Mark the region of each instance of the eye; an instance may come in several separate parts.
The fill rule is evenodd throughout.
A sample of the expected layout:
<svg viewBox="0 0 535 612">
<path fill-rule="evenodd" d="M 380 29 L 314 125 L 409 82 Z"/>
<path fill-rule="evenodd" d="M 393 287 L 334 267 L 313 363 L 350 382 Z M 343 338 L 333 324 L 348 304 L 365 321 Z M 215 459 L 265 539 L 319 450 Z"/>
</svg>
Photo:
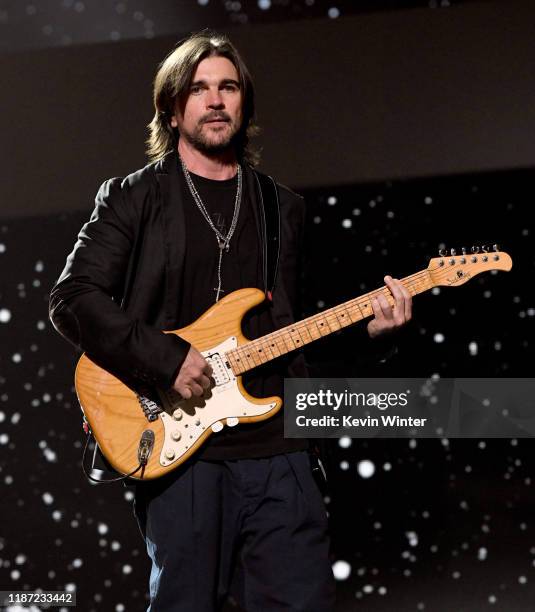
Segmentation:
<svg viewBox="0 0 535 612">
<path fill-rule="evenodd" d="M 199 85 L 195 85 L 190 87 L 190 93 L 194 95 L 201 93 L 202 89 Z"/>
</svg>

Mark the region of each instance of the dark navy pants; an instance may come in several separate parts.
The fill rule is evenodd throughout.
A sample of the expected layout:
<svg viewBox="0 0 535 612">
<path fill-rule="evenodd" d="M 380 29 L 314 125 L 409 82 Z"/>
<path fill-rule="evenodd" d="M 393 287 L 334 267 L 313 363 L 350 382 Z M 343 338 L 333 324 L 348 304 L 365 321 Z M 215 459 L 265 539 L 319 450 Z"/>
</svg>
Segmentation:
<svg viewBox="0 0 535 612">
<path fill-rule="evenodd" d="M 221 609 L 229 593 L 246 612 L 332 612 L 334 608 L 335 588 L 330 562 L 326 512 L 322 496 L 311 474 L 308 452 L 302 451 L 265 458 L 224 461 L 196 461 L 162 479 L 136 485 L 135 513 L 152 561 L 149 612 L 215 612 Z"/>
</svg>

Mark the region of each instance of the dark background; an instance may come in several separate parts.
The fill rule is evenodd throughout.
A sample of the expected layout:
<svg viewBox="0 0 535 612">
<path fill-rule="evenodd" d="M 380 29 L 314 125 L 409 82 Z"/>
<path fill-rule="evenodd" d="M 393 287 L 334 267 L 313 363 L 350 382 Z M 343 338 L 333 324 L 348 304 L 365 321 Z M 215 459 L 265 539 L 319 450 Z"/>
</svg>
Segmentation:
<svg viewBox="0 0 535 612">
<path fill-rule="evenodd" d="M 48 291 L 61 270 L 79 227 L 89 216 L 95 191 L 104 178 L 129 172 L 144 164 L 143 143 L 151 116 L 150 87 L 156 64 L 187 30 L 210 25 L 228 31 L 249 62 L 257 83 L 259 120 L 264 129 L 264 168 L 305 195 L 308 209 L 304 310 L 309 314 L 380 286 L 386 272 L 402 278 L 424 268 L 439 248 L 497 243 L 514 258 L 511 273 L 482 274 L 464 286 L 421 295 L 414 301 L 415 320 L 399 339 L 399 354 L 380 368 L 347 366 L 359 350 L 343 337 L 321 341 L 311 355 L 332 375 L 467 376 L 532 376 L 535 306 L 532 285 L 535 109 L 533 102 L 533 4 L 525 2 L 316 2 L 273 2 L 263 10 L 258 4 L 137 2 L 97 3 L 0 3 L 3 160 L 0 231 L 0 589 L 76 589 L 80 610 L 144 610 L 149 565 L 133 518 L 129 493 L 120 485 L 94 487 L 86 482 L 80 469 L 83 435 L 71 378 L 76 354 L 52 329 L 47 318 Z M 535 609 L 535 540 L 532 441 L 526 440 L 359 440 L 329 441 L 330 513 L 333 541 L 332 560 L 339 587 L 339 610 L 526 611 Z M 358 467 L 370 461 L 376 471 L 367 479 Z"/>
</svg>

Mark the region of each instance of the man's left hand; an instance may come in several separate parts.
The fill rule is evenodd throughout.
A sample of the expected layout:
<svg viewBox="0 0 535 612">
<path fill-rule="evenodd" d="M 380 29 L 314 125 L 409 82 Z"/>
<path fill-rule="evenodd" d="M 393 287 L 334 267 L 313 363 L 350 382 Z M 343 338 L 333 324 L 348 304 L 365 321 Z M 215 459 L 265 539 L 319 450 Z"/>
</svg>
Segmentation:
<svg viewBox="0 0 535 612">
<path fill-rule="evenodd" d="M 399 329 L 411 320 L 412 314 L 412 298 L 409 292 L 398 279 L 394 279 L 390 276 L 385 276 L 384 280 L 393 297 L 395 302 L 393 308 L 389 303 L 386 297 L 381 293 L 377 297 L 370 300 L 375 317 L 370 322 L 367 327 L 370 338 L 375 338 L 390 333 Z"/>
</svg>

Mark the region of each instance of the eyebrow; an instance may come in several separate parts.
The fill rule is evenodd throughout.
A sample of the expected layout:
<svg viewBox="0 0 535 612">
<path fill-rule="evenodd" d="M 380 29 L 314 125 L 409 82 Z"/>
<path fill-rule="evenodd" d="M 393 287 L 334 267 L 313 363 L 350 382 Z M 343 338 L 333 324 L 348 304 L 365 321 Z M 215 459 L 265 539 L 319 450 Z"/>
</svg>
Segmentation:
<svg viewBox="0 0 535 612">
<path fill-rule="evenodd" d="M 224 85 L 232 84 L 235 85 L 239 90 L 240 86 L 240 85 L 238 81 L 234 80 L 235 79 L 225 78 L 227 79 L 222 79 L 219 84 L 219 86 Z M 203 86 L 207 85 L 206 81 L 202 80 L 198 80 L 191 83 L 189 87 L 198 86 Z"/>
</svg>

